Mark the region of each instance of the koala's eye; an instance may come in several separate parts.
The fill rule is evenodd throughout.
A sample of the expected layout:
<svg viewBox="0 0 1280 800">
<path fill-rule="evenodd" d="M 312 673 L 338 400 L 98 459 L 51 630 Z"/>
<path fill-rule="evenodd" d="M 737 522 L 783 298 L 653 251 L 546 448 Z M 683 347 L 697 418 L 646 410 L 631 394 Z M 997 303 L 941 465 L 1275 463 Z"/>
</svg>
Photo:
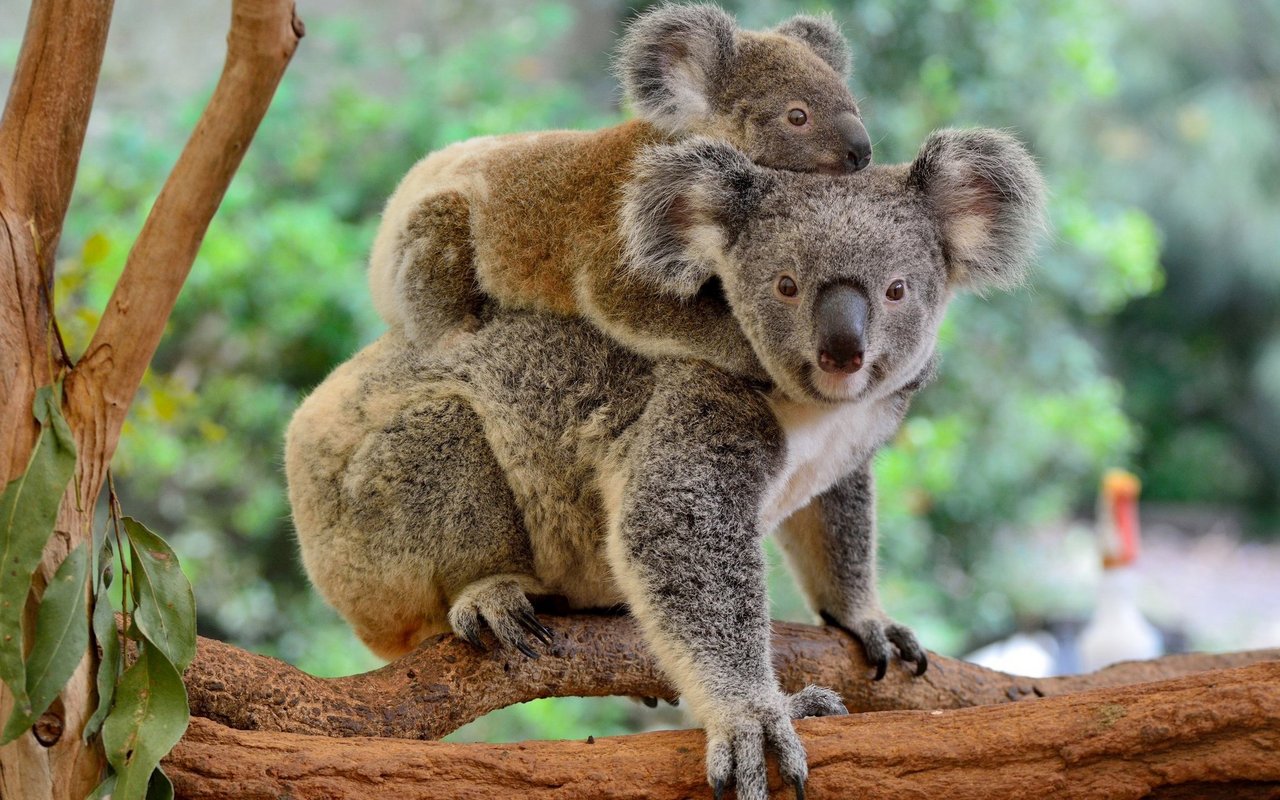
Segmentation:
<svg viewBox="0 0 1280 800">
<path fill-rule="evenodd" d="M 798 293 L 798 287 L 794 278 L 786 273 L 778 277 L 776 287 L 778 294 L 785 298 L 794 298 Z"/>
<path fill-rule="evenodd" d="M 905 297 L 906 289 L 906 283 L 902 280 L 896 280 L 890 284 L 886 292 L 886 297 L 891 301 L 900 301 Z"/>
<path fill-rule="evenodd" d="M 808 115 L 802 108 L 792 108 L 787 115 L 787 120 L 793 125 L 797 127 L 803 126 L 808 121 Z"/>
</svg>

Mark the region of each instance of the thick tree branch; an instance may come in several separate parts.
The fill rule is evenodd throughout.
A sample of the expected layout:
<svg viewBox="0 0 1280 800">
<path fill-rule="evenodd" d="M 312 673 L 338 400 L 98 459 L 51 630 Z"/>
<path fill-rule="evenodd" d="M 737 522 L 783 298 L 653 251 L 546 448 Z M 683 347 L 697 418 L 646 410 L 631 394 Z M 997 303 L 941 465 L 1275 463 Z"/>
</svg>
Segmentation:
<svg viewBox="0 0 1280 800">
<path fill-rule="evenodd" d="M 60 353 L 50 347 L 50 300 L 55 252 L 70 199 L 99 74 L 112 8 L 112 0 L 33 0 L 23 42 L 0 124 L 0 476 L 7 482 L 24 470 L 38 430 L 30 412 L 36 387 L 50 383 L 61 364 Z"/>
<path fill-rule="evenodd" d="M 127 259 L 125 267 L 83 358 L 69 375 L 66 386 L 69 415 L 80 447 L 94 456 L 81 462 L 80 484 L 87 497 L 95 499 L 116 446 L 123 420 L 154 352 L 208 226 L 266 110 L 304 30 L 294 11 L 293 0 L 233 0 L 226 63 L 213 95 L 155 203 Z"/>
<path fill-rule="evenodd" d="M 798 724 L 810 756 L 809 796 L 896 800 L 906 797 L 968 799 L 1019 798 L 1272 797 L 1280 788 L 1280 662 L 1197 674 L 1180 679 L 1018 703 L 947 711 L 891 712 L 807 720 Z M 655 798 L 710 797 L 703 767 L 704 740 L 701 731 L 674 731 L 597 740 L 534 742 L 499 745 L 461 745 L 391 739 L 333 738 L 232 729 L 198 717 L 164 765 L 182 798 L 390 798 L 414 800 L 508 797 L 543 798 Z M 776 797 L 789 797 L 774 771 L 770 783 Z"/>
<path fill-rule="evenodd" d="M 672 695 L 629 618 L 582 615 L 547 619 L 556 636 L 549 653 L 536 660 L 500 652 L 483 653 L 450 635 L 438 636 L 409 655 L 381 669 L 361 675 L 334 679 L 314 678 L 284 663 L 201 638 L 197 658 L 184 677 L 194 714 L 240 729 L 342 736 L 374 736 L 435 739 L 492 710 L 545 696 Z M 872 682 L 860 645 L 839 629 L 775 622 L 773 647 L 781 683 L 791 692 L 811 682 L 838 690 L 851 710 L 944 709 L 993 704 L 1176 677 L 1199 671 L 1280 659 L 1280 650 L 1220 655 L 1184 655 L 1118 665 L 1090 675 L 1043 679 L 1021 678 L 931 654 L 930 670 L 921 678 L 912 678 L 905 668 L 893 669 L 882 682 Z"/>
</svg>

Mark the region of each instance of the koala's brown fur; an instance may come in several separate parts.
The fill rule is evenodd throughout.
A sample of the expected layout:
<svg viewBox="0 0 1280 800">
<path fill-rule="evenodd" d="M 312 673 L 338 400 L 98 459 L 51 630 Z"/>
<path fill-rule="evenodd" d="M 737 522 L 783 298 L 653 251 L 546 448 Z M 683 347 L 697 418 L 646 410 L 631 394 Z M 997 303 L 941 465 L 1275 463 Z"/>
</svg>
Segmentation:
<svg viewBox="0 0 1280 800">
<path fill-rule="evenodd" d="M 472 139 L 433 153 L 413 167 L 389 201 L 371 255 L 370 280 L 376 308 L 393 327 L 402 328 L 408 340 L 426 348 L 459 332 L 473 329 L 493 305 L 584 316 L 628 347 L 649 356 L 697 356 L 738 374 L 760 375 L 755 356 L 714 285 L 679 292 L 638 279 L 628 271 L 618 227 L 618 209 L 638 152 L 647 146 L 697 134 L 732 143 L 761 165 L 801 172 L 845 172 L 862 168 L 870 159 L 870 143 L 846 84 L 849 66 L 848 46 L 830 19 L 799 16 L 770 31 L 744 31 L 716 7 L 666 5 L 637 18 L 620 47 L 618 72 L 640 119 L 594 132 L 558 131 Z M 803 110 L 803 126 L 790 122 L 796 109 Z"/>
</svg>

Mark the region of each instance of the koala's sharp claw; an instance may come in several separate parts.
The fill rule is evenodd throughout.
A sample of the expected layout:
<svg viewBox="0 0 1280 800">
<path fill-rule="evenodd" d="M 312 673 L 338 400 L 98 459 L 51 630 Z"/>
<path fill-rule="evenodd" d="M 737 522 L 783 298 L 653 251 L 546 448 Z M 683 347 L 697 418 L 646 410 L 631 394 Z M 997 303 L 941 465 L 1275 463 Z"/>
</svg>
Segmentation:
<svg viewBox="0 0 1280 800">
<path fill-rule="evenodd" d="M 713 793 L 714 800 L 722 800 L 727 782 L 721 778 L 712 783 Z"/>
<path fill-rule="evenodd" d="M 473 646 L 479 649 L 486 649 L 477 632 L 473 630 L 468 630 L 463 635 L 464 639 Z"/>
<path fill-rule="evenodd" d="M 803 780 L 798 780 L 794 786 L 796 800 L 805 800 L 805 785 Z"/>
<path fill-rule="evenodd" d="M 875 681 L 880 681 L 886 676 L 888 663 L 888 659 L 886 655 L 881 655 L 876 664 L 876 673 L 873 679 Z"/>
<path fill-rule="evenodd" d="M 514 644 L 515 648 L 520 652 L 529 658 L 535 660 L 539 658 L 539 654 L 530 647 L 527 643 L 521 641 Z"/>
<path fill-rule="evenodd" d="M 553 642 L 552 633 L 548 628 L 538 621 L 535 615 L 530 610 L 523 610 L 517 614 L 517 620 L 521 626 L 536 638 L 549 646 Z"/>
<path fill-rule="evenodd" d="M 917 661 L 917 664 L 914 676 L 919 677 L 924 675 L 928 668 L 928 660 L 927 655 L 922 651 Z"/>
</svg>

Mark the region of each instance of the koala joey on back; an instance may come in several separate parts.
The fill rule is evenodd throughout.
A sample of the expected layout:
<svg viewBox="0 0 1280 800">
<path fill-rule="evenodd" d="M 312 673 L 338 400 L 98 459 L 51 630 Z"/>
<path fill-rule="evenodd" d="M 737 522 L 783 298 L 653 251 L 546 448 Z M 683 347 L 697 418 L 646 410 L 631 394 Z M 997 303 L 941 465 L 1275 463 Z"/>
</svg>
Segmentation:
<svg viewBox="0 0 1280 800">
<path fill-rule="evenodd" d="M 1016 284 L 1029 258 L 1041 218 L 1043 190 L 1037 166 L 1019 143 L 998 131 L 936 132 L 911 164 L 872 168 L 843 177 L 765 169 L 723 142 L 702 138 L 655 147 L 640 157 L 623 205 L 623 233 L 633 278 L 681 288 L 717 275 L 732 313 L 771 379 L 767 385 L 693 359 L 650 359 L 621 346 L 581 319 L 505 310 L 452 348 L 424 351 L 394 329 L 340 367 L 302 404 L 287 432 L 286 467 L 292 509 L 304 563 L 312 582 L 375 652 L 392 659 L 431 634 L 451 630 L 482 647 L 490 632 L 499 647 L 531 656 L 554 636 L 535 615 L 529 597 L 558 594 L 576 609 L 626 603 L 669 679 L 706 730 L 708 779 L 718 795 L 732 781 L 740 798 L 766 798 L 766 752 L 777 758 L 783 778 L 800 795 L 808 767 L 794 718 L 844 712 L 835 694 L 813 686 L 791 695 L 780 691 L 771 663 L 763 537 L 775 532 L 815 613 L 857 636 L 882 677 L 894 655 L 923 672 L 927 657 L 910 630 L 887 617 L 877 598 L 872 456 L 898 428 L 913 392 L 932 375 L 938 325 L 954 289 Z"/>
<path fill-rule="evenodd" d="M 697 134 L 732 143 L 760 165 L 802 172 L 844 173 L 861 169 L 871 161 L 871 144 L 846 83 L 851 65 L 847 42 L 829 17 L 798 16 L 769 31 L 740 30 L 731 16 L 711 5 L 663 5 L 636 18 L 621 43 L 616 66 L 626 94 L 640 119 L 594 132 L 559 131 L 475 138 L 432 153 L 413 167 L 388 201 L 372 250 L 369 276 L 375 306 L 384 319 L 426 348 L 475 328 L 494 302 L 508 309 L 533 309 L 587 317 L 608 334 L 646 356 L 699 356 L 737 374 L 760 374 L 754 355 L 713 286 L 671 293 L 627 278 L 619 262 L 618 203 L 638 153 L 645 147 Z"/>
</svg>

